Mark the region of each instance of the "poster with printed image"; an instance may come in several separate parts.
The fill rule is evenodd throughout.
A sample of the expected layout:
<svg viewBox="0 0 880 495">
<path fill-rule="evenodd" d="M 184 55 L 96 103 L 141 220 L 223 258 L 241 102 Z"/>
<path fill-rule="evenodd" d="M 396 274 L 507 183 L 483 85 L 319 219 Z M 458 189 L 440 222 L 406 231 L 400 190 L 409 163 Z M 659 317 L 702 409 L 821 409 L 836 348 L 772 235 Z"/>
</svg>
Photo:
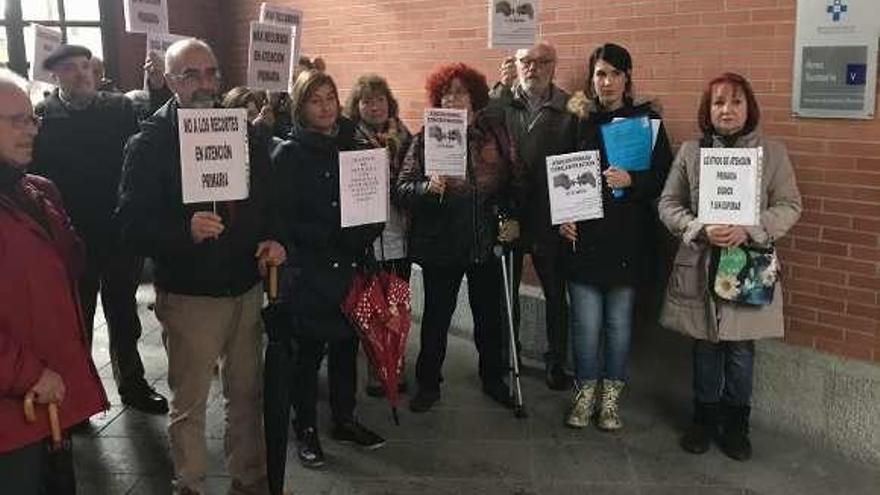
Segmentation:
<svg viewBox="0 0 880 495">
<path fill-rule="evenodd" d="M 62 44 L 62 31 L 36 24 L 33 24 L 27 28 L 28 32 L 27 57 L 30 62 L 29 78 L 33 81 L 37 81 L 45 83 L 54 84 L 51 73 L 43 68 L 43 63 L 50 53 Z"/>
<path fill-rule="evenodd" d="M 251 22 L 247 80 L 247 84 L 250 88 L 261 89 L 274 92 L 287 92 L 292 67 L 291 50 L 292 31 L 287 27 L 278 25 L 255 22 Z"/>
<path fill-rule="evenodd" d="M 538 0 L 490 0 L 489 5 L 489 14 L 488 21 L 489 29 L 488 44 L 489 48 L 525 48 L 531 46 L 536 42 L 538 31 Z"/>
<path fill-rule="evenodd" d="M 424 119 L 424 136 L 425 170 L 426 177 L 436 175 L 441 176 L 465 178 L 467 166 L 467 125 L 468 119 L 466 110 L 438 108 L 430 108 L 425 110 Z"/>
<path fill-rule="evenodd" d="M 593 150 L 546 157 L 547 173 L 552 225 L 585 220 L 603 218 L 604 214 L 602 192 L 601 158 L 598 150 Z"/>
<path fill-rule="evenodd" d="M 183 202 L 188 203 L 231 201 L 245 199 L 249 197 L 249 158 L 247 136 L 247 109 L 178 109 L 180 156 Z"/>
<path fill-rule="evenodd" d="M 388 217 L 389 201 L 389 158 L 388 151 L 382 148 L 368 150 L 339 152 L 340 215 L 342 228 L 361 225 L 386 222 Z"/>
<path fill-rule="evenodd" d="M 124 0 L 123 4 L 126 26 L 126 31 L 132 33 L 145 33 L 153 31 L 168 33 L 169 31 L 167 2 L 164 0 Z"/>
<path fill-rule="evenodd" d="M 700 171 L 698 217 L 700 222 L 707 225 L 712 224 L 752 226 L 760 224 L 760 205 L 762 148 L 700 148 Z"/>
</svg>

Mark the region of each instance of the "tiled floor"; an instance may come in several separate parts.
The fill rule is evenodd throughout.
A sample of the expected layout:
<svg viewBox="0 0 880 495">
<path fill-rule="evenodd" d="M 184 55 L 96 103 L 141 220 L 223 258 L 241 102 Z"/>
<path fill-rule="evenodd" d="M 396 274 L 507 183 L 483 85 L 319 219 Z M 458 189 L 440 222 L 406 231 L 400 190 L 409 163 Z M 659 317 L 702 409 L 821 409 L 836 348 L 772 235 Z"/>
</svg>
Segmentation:
<svg viewBox="0 0 880 495">
<path fill-rule="evenodd" d="M 523 379 L 529 418 L 517 419 L 485 398 L 479 391 L 474 346 L 461 337 L 451 337 L 446 366 L 443 400 L 428 414 L 414 415 L 403 407 L 400 426 L 395 426 L 384 401 L 359 396 L 359 413 L 363 422 L 389 438 L 386 446 L 378 451 L 364 452 L 323 439 L 329 462 L 321 471 L 305 470 L 289 455 L 287 491 L 301 495 L 324 494 L 560 494 L 732 494 L 805 495 L 819 494 L 880 495 L 880 468 L 854 463 L 791 438 L 757 427 L 752 430 L 756 456 L 748 463 L 730 461 L 715 449 L 700 457 L 682 453 L 676 445 L 678 432 L 687 422 L 686 354 L 678 341 L 657 346 L 653 335 L 636 338 L 631 381 L 622 408 L 626 429 L 614 435 L 591 429 L 576 431 L 561 426 L 568 393 L 549 391 L 534 372 Z M 91 432 L 75 437 L 80 494 L 170 494 L 171 464 L 169 459 L 165 417 L 148 416 L 120 406 L 108 363 L 106 330 L 96 330 L 95 358 L 113 405 L 109 413 L 93 418 Z M 156 320 L 146 305 L 153 297 L 151 288 L 142 287 L 139 298 L 145 333 L 140 347 L 149 377 L 160 391 L 167 393 L 165 378 L 166 361 Z M 224 494 L 230 480 L 224 475 L 222 447 L 223 417 L 218 387 L 213 388 L 208 417 L 210 494 Z M 326 401 L 321 400 L 322 416 L 327 419 Z M 417 350 L 417 339 L 412 338 L 410 352 Z"/>
</svg>

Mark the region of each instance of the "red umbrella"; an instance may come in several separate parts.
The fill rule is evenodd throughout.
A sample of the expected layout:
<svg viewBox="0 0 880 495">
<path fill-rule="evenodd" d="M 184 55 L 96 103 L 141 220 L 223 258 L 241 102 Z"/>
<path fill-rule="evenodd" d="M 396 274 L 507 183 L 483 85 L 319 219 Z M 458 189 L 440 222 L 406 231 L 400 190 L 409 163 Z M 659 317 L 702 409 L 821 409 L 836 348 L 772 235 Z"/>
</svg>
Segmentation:
<svg viewBox="0 0 880 495">
<path fill-rule="evenodd" d="M 398 397 L 398 376 L 404 353 L 411 320 L 410 307 L 410 290 L 408 282 L 395 274 L 384 271 L 372 274 L 357 274 L 341 307 L 342 312 L 346 315 L 356 329 L 366 354 L 385 390 L 385 395 L 391 405 L 395 423 L 399 424 L 396 405 Z"/>
</svg>

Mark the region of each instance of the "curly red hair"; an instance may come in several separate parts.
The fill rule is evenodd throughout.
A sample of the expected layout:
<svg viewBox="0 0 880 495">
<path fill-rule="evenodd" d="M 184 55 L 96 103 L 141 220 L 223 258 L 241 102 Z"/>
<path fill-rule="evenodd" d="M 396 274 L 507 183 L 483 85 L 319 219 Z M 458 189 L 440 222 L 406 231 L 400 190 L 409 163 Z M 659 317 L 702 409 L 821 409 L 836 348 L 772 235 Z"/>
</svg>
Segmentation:
<svg viewBox="0 0 880 495">
<path fill-rule="evenodd" d="M 471 103 L 474 111 L 481 110 L 489 103 L 489 89 L 486 77 L 475 69 L 463 63 L 450 63 L 437 68 L 427 77 L 426 88 L 430 102 L 433 107 L 440 107 L 443 94 L 447 90 L 454 79 L 459 79 L 469 93 Z"/>
</svg>

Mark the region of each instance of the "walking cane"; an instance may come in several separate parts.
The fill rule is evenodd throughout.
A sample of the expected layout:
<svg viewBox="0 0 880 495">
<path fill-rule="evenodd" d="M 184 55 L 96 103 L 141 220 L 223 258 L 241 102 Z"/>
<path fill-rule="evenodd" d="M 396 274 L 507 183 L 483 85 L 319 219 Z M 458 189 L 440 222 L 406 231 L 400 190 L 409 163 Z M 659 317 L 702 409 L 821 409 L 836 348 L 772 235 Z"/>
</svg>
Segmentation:
<svg viewBox="0 0 880 495">
<path fill-rule="evenodd" d="M 514 290 L 512 277 L 514 257 L 512 255 L 512 248 L 497 244 L 495 251 L 501 263 L 505 298 L 505 302 L 508 327 L 509 355 L 509 378 L 514 407 L 514 414 L 518 419 L 527 417 L 524 404 L 521 385 L 519 360 L 513 314 L 513 304 Z M 505 218 L 499 215 L 499 226 Z"/>
</svg>

